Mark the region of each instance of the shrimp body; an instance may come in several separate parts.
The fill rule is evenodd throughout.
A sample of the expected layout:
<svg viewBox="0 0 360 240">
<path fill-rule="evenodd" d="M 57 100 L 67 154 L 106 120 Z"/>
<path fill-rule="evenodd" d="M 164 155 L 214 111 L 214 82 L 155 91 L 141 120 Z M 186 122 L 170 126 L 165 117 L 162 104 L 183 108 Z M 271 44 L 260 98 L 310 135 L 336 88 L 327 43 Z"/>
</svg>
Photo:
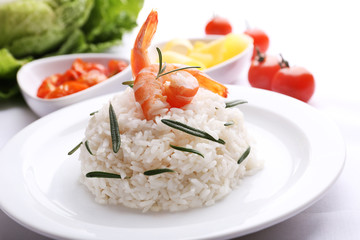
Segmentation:
<svg viewBox="0 0 360 240">
<path fill-rule="evenodd" d="M 131 64 L 133 76 L 135 78 L 133 88 L 136 101 L 140 104 L 144 115 L 147 120 L 151 120 L 164 108 L 168 109 L 172 107 L 180 108 L 190 103 L 197 92 L 200 86 L 205 88 L 224 97 L 227 97 L 227 88 L 221 84 L 213 80 L 208 76 L 202 72 L 196 69 L 187 69 L 177 71 L 158 77 L 159 68 L 159 64 L 151 64 L 149 59 L 147 50 L 156 31 L 158 20 L 156 11 L 152 11 L 141 28 L 135 41 L 134 47 L 131 53 Z M 164 73 L 183 67 L 177 64 L 167 64 Z"/>
<path fill-rule="evenodd" d="M 142 108 L 145 118 L 149 120 L 150 119 L 157 115 L 158 111 L 165 108 L 176 107 L 180 108 L 190 103 L 197 92 L 199 87 L 199 84 L 196 78 L 186 71 L 178 71 L 160 77 L 156 79 L 159 66 L 158 64 L 151 64 L 151 65 L 142 69 L 136 77 L 134 83 L 133 87 L 135 98 Z M 174 69 L 174 66 L 168 66 L 165 71 L 170 71 Z"/>
</svg>

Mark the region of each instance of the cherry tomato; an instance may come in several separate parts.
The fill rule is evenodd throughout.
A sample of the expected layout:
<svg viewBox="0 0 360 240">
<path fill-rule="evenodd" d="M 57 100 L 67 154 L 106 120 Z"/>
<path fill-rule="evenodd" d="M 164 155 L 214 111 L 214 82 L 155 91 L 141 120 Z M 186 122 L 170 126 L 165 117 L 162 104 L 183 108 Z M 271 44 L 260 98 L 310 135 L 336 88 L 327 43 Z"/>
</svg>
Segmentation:
<svg viewBox="0 0 360 240">
<path fill-rule="evenodd" d="M 205 30 L 206 34 L 225 35 L 232 32 L 232 27 L 230 23 L 227 19 L 221 17 L 215 16 L 207 23 Z"/>
<path fill-rule="evenodd" d="M 76 80 L 80 83 L 86 84 L 86 85 L 90 87 L 107 79 L 108 78 L 106 74 L 98 70 L 97 70 L 93 69 L 95 70 L 90 70 L 90 71 L 83 74 Z"/>
<path fill-rule="evenodd" d="M 84 62 L 80 59 L 76 59 L 73 63 L 71 67 L 72 70 L 77 71 L 75 72 L 79 75 L 81 75 L 86 72 L 85 66 Z"/>
<path fill-rule="evenodd" d="M 291 67 L 285 66 L 276 73 L 273 78 L 271 86 L 271 90 L 293 97 L 305 102 L 309 101 L 313 94 L 315 89 L 315 83 L 313 75 L 309 71 L 302 67 L 295 66 Z"/>
<path fill-rule="evenodd" d="M 73 63 L 71 69 L 77 72 L 80 76 L 83 74 L 92 70 L 97 70 L 103 73 L 107 73 L 107 71 L 106 67 L 101 64 L 93 63 L 89 62 L 85 62 L 80 59 L 76 59 Z"/>
<path fill-rule="evenodd" d="M 108 64 L 109 66 L 108 68 L 101 64 L 90 62 L 85 62 L 80 59 L 76 59 L 71 66 L 72 67 L 62 74 L 55 74 L 46 78 L 42 83 L 37 92 L 37 96 L 41 98 L 56 98 L 65 96 L 85 89 L 92 86 L 105 80 L 110 76 L 110 71 L 112 75 L 122 71 L 122 70 L 128 66 L 128 63 L 120 60 L 110 60 Z"/>
<path fill-rule="evenodd" d="M 61 74 L 55 74 L 46 78 L 42 83 L 38 89 L 37 94 L 38 97 L 43 98 L 56 88 L 58 80 L 61 76 Z"/>
<path fill-rule="evenodd" d="M 252 62 L 248 72 L 248 79 L 251 86 L 254 87 L 264 89 L 271 90 L 271 86 L 272 80 L 275 74 L 281 69 L 280 66 L 280 59 L 276 56 L 261 54 L 258 50 L 257 55 L 257 56 Z"/>
<path fill-rule="evenodd" d="M 252 59 L 254 59 L 257 53 L 256 52 L 256 47 L 258 47 L 260 51 L 260 52 L 265 53 L 267 50 L 269 46 L 269 38 L 267 34 L 262 30 L 255 28 L 248 28 L 244 33 L 253 38 L 254 42 L 254 49 Z"/>
<path fill-rule="evenodd" d="M 90 63 L 86 63 L 86 70 L 89 72 L 93 70 L 97 70 L 99 72 L 105 74 L 103 75 L 108 75 L 108 70 L 104 65 L 96 63 L 92 63 L 88 62 Z"/>
<path fill-rule="evenodd" d="M 70 81 L 66 82 L 57 87 L 52 91 L 44 98 L 49 99 L 57 98 L 69 95 L 83 90 L 89 87 L 88 86 L 88 85 L 74 81 Z"/>
<path fill-rule="evenodd" d="M 62 79 L 59 79 L 58 83 L 57 84 L 59 85 L 63 83 L 63 82 L 70 81 L 75 81 L 79 78 L 79 74 L 74 70 L 72 69 L 67 70 L 62 76 Z"/>
<path fill-rule="evenodd" d="M 109 76 L 109 77 L 114 75 L 124 70 L 128 65 L 125 61 L 112 59 L 108 62 Z"/>
</svg>

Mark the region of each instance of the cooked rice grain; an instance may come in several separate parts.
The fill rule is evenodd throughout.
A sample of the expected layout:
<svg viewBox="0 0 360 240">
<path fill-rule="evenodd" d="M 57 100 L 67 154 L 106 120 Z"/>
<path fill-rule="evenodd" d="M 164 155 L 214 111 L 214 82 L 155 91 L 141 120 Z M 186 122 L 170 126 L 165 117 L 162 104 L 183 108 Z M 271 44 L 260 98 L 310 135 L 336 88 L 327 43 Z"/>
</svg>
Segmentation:
<svg viewBox="0 0 360 240">
<path fill-rule="evenodd" d="M 80 156 L 82 176 L 81 181 L 95 196 L 96 201 L 103 204 L 121 204 L 128 207 L 155 211 L 165 210 L 175 211 L 204 206 L 209 206 L 230 193 L 250 171 L 261 168 L 262 163 L 256 159 L 255 147 L 245 128 L 243 114 L 237 107 L 231 108 L 225 108 L 225 99 L 204 89 L 200 89 L 193 101 L 183 109 L 173 108 L 151 121 L 144 120 L 141 108 L 135 100 L 133 90 L 129 88 L 111 99 L 111 103 L 117 116 L 121 138 L 121 146 L 118 153 L 113 153 L 110 130 L 109 117 L 109 103 L 105 104 L 90 120 L 85 132 L 84 142 L 86 139 L 93 154 L 92 157 L 82 144 Z M 190 135 L 170 127 L 160 122 L 163 118 L 176 120 L 198 129 L 205 131 L 215 138 L 220 138 L 226 141 L 225 145 Z M 85 178 L 86 172 L 101 171 L 120 174 L 123 179 Z M 163 173 L 151 176 L 143 175 L 146 170 L 165 168 L 173 169 L 175 173 Z M 170 144 L 183 147 L 196 149 L 203 154 L 204 158 L 196 154 L 181 151 L 170 148 Z M 240 165 L 236 162 L 249 145 L 253 148 L 249 155 Z M 234 125 L 224 126 L 228 121 L 233 121 Z"/>
</svg>

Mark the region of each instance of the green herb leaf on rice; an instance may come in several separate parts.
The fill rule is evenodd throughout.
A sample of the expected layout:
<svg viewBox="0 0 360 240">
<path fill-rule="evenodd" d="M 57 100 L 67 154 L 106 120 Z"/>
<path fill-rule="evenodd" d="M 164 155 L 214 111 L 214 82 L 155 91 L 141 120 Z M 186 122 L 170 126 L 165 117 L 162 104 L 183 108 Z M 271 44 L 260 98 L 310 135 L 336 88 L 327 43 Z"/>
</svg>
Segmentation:
<svg viewBox="0 0 360 240">
<path fill-rule="evenodd" d="M 117 118 L 112 105 L 110 102 L 109 110 L 110 126 L 112 142 L 112 145 L 114 153 L 116 153 L 119 151 L 121 143 L 121 141 L 119 129 Z"/>
<path fill-rule="evenodd" d="M 228 108 L 236 106 L 242 104 L 249 103 L 245 100 L 236 100 L 228 102 L 224 103 L 226 104 L 225 108 Z"/>
<path fill-rule="evenodd" d="M 113 173 L 104 172 L 100 171 L 92 171 L 94 172 L 90 172 L 86 174 L 86 177 L 89 178 L 114 178 L 121 179 L 121 175 Z"/>
<path fill-rule="evenodd" d="M 162 169 L 157 169 L 149 170 L 144 172 L 144 175 L 151 176 L 151 175 L 155 175 L 167 172 L 175 172 L 175 171 L 170 169 L 164 168 Z"/>
<path fill-rule="evenodd" d="M 202 157 L 203 159 L 204 157 L 204 155 L 198 151 L 194 149 L 181 147 L 170 144 L 170 147 L 177 150 L 185 152 L 193 153 L 198 155 Z"/>
<path fill-rule="evenodd" d="M 250 145 L 243 154 L 242 154 L 237 162 L 239 164 L 241 164 L 248 156 L 250 152 L 251 149 Z"/>
<path fill-rule="evenodd" d="M 212 141 L 222 144 L 225 144 L 225 141 L 219 138 L 220 139 L 216 139 L 211 136 L 211 135 L 203 131 L 189 126 L 180 122 L 174 120 L 166 119 L 161 119 L 161 123 L 162 122 L 170 127 L 171 127 L 189 134 L 195 136 L 199 137 Z"/>
<path fill-rule="evenodd" d="M 229 122 L 224 123 L 224 126 L 229 126 L 234 125 L 234 121 L 230 120 Z"/>
<path fill-rule="evenodd" d="M 68 152 L 68 155 L 72 155 L 83 143 L 84 142 L 81 142 L 75 146 L 72 150 Z"/>
<path fill-rule="evenodd" d="M 135 81 L 126 81 L 122 82 L 122 85 L 127 85 L 132 88 L 133 88 L 134 82 Z"/>
<path fill-rule="evenodd" d="M 88 144 L 88 140 L 85 141 L 85 146 L 90 155 L 94 155 L 91 150 Z"/>
</svg>

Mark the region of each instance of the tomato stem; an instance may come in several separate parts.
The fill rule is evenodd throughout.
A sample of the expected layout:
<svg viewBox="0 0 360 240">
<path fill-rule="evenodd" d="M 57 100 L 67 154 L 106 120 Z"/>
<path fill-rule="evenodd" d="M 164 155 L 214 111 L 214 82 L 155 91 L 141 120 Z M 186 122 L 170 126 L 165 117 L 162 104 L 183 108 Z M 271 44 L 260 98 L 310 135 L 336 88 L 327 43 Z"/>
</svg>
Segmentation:
<svg viewBox="0 0 360 240">
<path fill-rule="evenodd" d="M 264 61 L 266 56 L 265 57 L 265 53 L 261 53 L 259 47 L 257 46 L 255 46 L 256 52 L 256 58 L 258 62 L 262 62 Z"/>
<path fill-rule="evenodd" d="M 290 67 L 289 62 L 284 59 L 282 55 L 283 54 L 280 54 L 281 60 L 281 62 L 279 62 L 280 67 L 283 68 L 289 68 Z"/>
</svg>

